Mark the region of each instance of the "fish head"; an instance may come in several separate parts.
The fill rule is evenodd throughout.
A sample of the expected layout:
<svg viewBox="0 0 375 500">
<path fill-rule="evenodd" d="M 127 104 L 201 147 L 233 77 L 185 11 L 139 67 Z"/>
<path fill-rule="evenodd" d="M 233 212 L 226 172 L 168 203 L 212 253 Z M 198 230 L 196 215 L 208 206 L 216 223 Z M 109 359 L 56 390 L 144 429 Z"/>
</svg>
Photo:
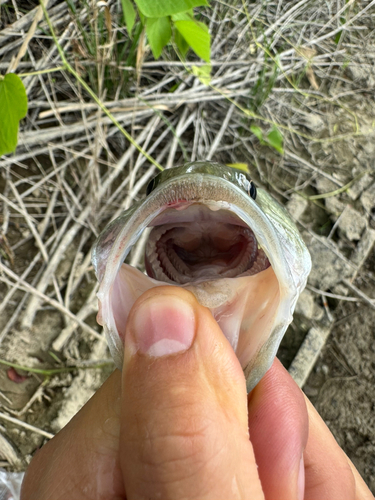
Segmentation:
<svg viewBox="0 0 375 500">
<path fill-rule="evenodd" d="M 209 309 L 236 353 L 245 374 L 248 392 L 254 387 L 272 364 L 282 337 L 291 321 L 298 296 L 305 286 L 311 267 L 310 255 L 294 223 L 286 210 L 264 190 L 256 187 L 249 176 L 243 172 L 217 163 L 207 161 L 190 163 L 163 171 L 150 181 L 145 199 L 135 204 L 108 225 L 100 235 L 93 249 L 93 263 L 100 286 L 98 291 L 99 307 L 98 322 L 103 325 L 115 363 L 121 370 L 127 319 L 131 308 L 140 295 L 150 288 L 168 285 L 181 286 L 192 292 L 200 304 Z M 148 233 L 145 251 L 145 274 L 123 262 L 144 231 Z"/>
</svg>

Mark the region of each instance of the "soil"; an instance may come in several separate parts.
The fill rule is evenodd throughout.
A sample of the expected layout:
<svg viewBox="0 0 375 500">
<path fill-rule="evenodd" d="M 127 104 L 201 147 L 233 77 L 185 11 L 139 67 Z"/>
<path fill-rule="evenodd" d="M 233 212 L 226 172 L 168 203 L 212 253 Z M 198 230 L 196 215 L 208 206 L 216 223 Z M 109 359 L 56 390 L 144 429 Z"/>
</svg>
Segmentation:
<svg viewBox="0 0 375 500">
<path fill-rule="evenodd" d="M 335 311 L 336 320 L 333 326 L 329 339 L 304 387 L 304 391 L 313 403 L 339 443 L 365 479 L 372 492 L 375 493 L 375 420 L 374 416 L 375 408 L 375 309 L 360 303 L 347 303 L 341 302 Z M 370 267 L 375 265 L 375 258 L 374 253 L 366 264 Z"/>
</svg>

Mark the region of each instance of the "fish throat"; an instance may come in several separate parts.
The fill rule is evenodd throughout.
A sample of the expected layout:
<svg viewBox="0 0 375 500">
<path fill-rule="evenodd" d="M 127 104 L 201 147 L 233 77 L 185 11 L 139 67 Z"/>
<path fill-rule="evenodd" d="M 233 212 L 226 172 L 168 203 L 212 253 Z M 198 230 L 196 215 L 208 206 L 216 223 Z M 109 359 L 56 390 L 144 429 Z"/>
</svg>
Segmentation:
<svg viewBox="0 0 375 500">
<path fill-rule="evenodd" d="M 158 226 L 158 218 L 153 222 L 154 226 L 148 238 L 145 254 L 145 265 L 148 276 L 158 280 L 177 284 L 196 283 L 202 281 L 253 275 L 269 267 L 270 263 L 264 251 L 259 246 L 253 231 L 242 222 L 237 216 L 226 210 L 215 210 L 202 204 L 191 204 L 187 202 L 185 206 L 182 202 L 174 213 L 169 208 L 169 214 L 164 214 L 161 219 L 162 223 Z"/>
</svg>

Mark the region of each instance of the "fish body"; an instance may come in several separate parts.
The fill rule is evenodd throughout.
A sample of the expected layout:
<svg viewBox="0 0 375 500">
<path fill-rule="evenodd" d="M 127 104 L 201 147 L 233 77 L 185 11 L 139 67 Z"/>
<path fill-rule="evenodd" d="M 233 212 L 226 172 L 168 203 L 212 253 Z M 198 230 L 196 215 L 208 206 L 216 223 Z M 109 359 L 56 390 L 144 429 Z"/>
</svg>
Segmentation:
<svg viewBox="0 0 375 500">
<path fill-rule="evenodd" d="M 298 296 L 305 286 L 311 267 L 310 255 L 295 225 L 287 211 L 263 189 L 257 188 L 247 175 L 241 171 L 212 162 L 194 162 L 160 172 L 149 184 L 146 198 L 135 204 L 107 226 L 100 235 L 93 249 L 93 263 L 100 285 L 98 294 L 99 304 L 98 322 L 103 325 L 112 355 L 117 366 L 121 369 L 123 357 L 123 341 L 128 314 L 136 299 L 148 289 L 163 285 L 181 286 L 191 291 L 202 305 L 209 308 L 237 355 L 245 374 L 248 392 L 252 389 L 272 364 L 282 337 L 291 321 Z M 145 254 L 145 267 L 148 275 L 123 263 L 145 229 L 148 233 Z"/>
</svg>

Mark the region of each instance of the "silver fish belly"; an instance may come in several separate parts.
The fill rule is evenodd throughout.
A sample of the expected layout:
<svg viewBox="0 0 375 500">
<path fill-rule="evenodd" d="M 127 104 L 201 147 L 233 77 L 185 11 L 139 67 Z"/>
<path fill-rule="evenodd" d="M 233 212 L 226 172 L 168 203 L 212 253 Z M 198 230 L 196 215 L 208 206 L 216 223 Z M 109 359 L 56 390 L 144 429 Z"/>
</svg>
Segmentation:
<svg viewBox="0 0 375 500">
<path fill-rule="evenodd" d="M 100 286 L 98 291 L 99 307 L 98 322 L 103 325 L 112 355 L 117 366 L 121 369 L 123 357 L 123 342 L 128 314 L 136 299 L 148 289 L 164 285 L 181 286 L 191 291 L 202 305 L 209 308 L 237 355 L 245 374 L 248 392 L 252 389 L 271 366 L 281 340 L 291 320 L 297 299 L 304 287 L 311 268 L 311 258 L 298 230 L 286 210 L 265 191 L 256 187 L 243 172 L 212 162 L 195 162 L 163 171 L 149 183 L 146 199 L 135 204 L 107 226 L 98 238 L 93 250 L 93 263 Z M 145 266 L 147 275 L 123 262 L 145 229 L 149 232 L 145 252 Z"/>
</svg>

